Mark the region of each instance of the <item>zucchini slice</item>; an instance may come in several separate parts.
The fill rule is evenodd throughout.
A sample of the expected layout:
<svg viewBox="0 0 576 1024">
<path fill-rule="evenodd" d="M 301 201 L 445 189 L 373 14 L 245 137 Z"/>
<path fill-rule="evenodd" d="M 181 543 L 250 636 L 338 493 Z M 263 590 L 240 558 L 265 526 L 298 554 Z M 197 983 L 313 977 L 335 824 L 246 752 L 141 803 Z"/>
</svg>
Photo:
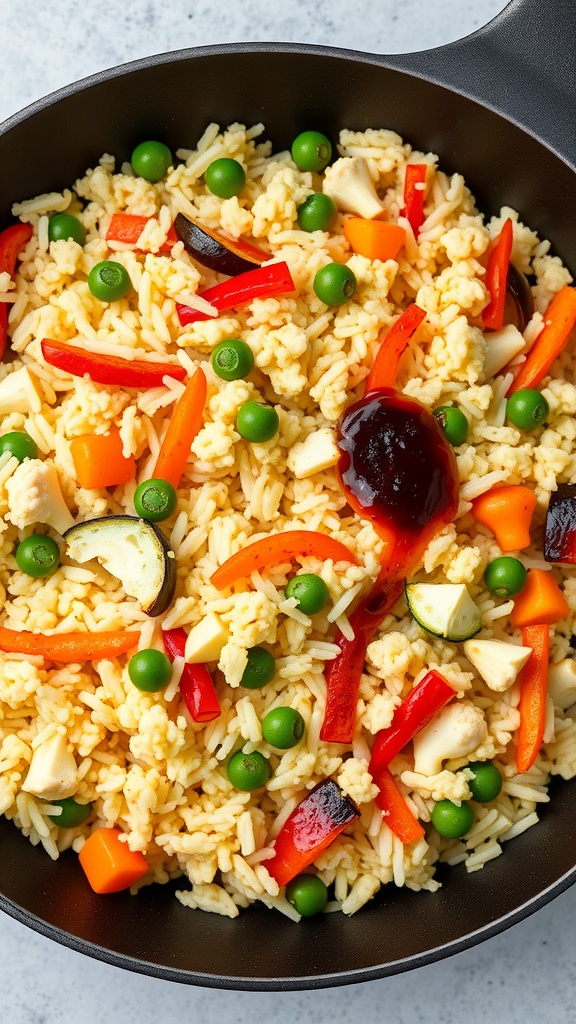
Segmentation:
<svg viewBox="0 0 576 1024">
<path fill-rule="evenodd" d="M 121 581 L 123 587 L 128 595 L 137 599 L 146 613 L 152 617 L 161 614 L 169 607 L 174 595 L 176 580 L 176 559 L 159 528 L 149 521 L 128 515 L 112 515 L 82 522 L 70 528 L 64 535 L 69 557 L 80 564 L 96 559 L 109 572 Z"/>
<path fill-rule="evenodd" d="M 427 584 L 414 583 L 405 585 L 405 597 L 412 616 L 424 630 L 434 636 L 454 642 L 458 642 L 469 639 L 477 634 L 482 627 L 481 612 L 470 596 L 465 584 Z"/>
</svg>

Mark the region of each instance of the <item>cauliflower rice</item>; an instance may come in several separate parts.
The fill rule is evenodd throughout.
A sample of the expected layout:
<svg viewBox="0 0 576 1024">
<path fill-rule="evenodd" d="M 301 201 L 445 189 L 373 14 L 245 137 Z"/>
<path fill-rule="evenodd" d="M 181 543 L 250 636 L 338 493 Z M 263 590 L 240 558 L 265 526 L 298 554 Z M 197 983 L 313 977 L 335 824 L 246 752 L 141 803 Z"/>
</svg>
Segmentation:
<svg viewBox="0 0 576 1024">
<path fill-rule="evenodd" d="M 341 131 L 338 155 L 363 160 L 389 219 L 407 228 L 406 244 L 396 261 L 377 262 L 352 253 L 344 235 L 342 211 L 330 232 L 299 230 L 296 210 L 309 194 L 322 188 L 322 175 L 299 171 L 287 151 L 272 155 L 261 126 L 210 126 L 158 184 L 151 184 L 107 154 L 70 189 L 14 204 L 13 214 L 35 228 L 13 278 L 0 274 L 0 300 L 8 303 L 13 361 L 0 366 L 0 432 L 27 430 L 46 464 L 54 467 L 71 519 L 77 522 L 108 514 L 133 514 L 136 483 L 149 478 L 182 384 L 168 377 L 161 387 L 137 391 L 99 385 L 55 369 L 43 360 L 40 344 L 45 337 L 126 358 L 177 358 L 189 374 L 201 364 L 209 383 L 203 426 L 193 443 L 173 516 L 161 525 L 178 562 L 176 597 L 165 615 L 151 620 L 98 563 L 80 567 L 65 556 L 54 575 L 37 581 L 16 568 L 14 547 L 37 527 L 15 480 L 19 462 L 8 454 L 0 457 L 0 565 L 2 624 L 10 629 L 52 633 L 138 629 L 140 649 L 162 646 L 161 628 L 192 627 L 214 612 L 229 632 L 214 671 L 222 715 L 205 726 L 193 722 L 179 696 L 177 671 L 163 693 L 143 693 L 128 679 L 128 657 L 61 666 L 36 657 L 0 654 L 0 811 L 54 860 L 70 848 L 77 853 L 94 829 L 117 826 L 148 862 L 149 872 L 140 885 L 180 878 L 178 897 L 184 905 L 233 917 L 255 900 L 299 919 L 266 869 L 275 837 L 295 806 L 314 785 L 330 776 L 357 805 L 361 816 L 318 857 L 312 867 L 332 890 L 328 909 L 353 914 L 387 884 L 435 891 L 437 862 L 463 863 L 472 872 L 503 852 L 503 843 L 537 823 L 552 775 L 576 775 L 576 725 L 573 710 L 550 705 L 542 750 L 527 775 L 516 774 L 519 685 L 497 693 L 480 678 L 458 644 L 435 639 L 414 622 L 402 598 L 368 647 L 352 747 L 320 742 L 326 690 L 324 665 L 336 656 L 335 630 L 350 631 L 348 613 L 377 576 L 382 543 L 369 522 L 351 513 L 336 477 L 335 425 L 342 411 L 361 394 L 383 330 L 414 300 L 428 315 L 401 362 L 397 387 L 426 406 L 457 403 L 470 422 L 468 438 L 456 451 L 461 487 L 458 516 L 429 543 L 417 580 L 465 585 L 482 612 L 482 638 L 520 641 L 509 620 L 512 602 L 492 597 L 483 584 L 485 565 L 501 553 L 494 536 L 471 516 L 471 500 L 498 483 L 528 483 L 538 498 L 530 546 L 518 555 L 527 567 L 551 568 L 542 559 L 542 527 L 550 494 L 560 482 L 576 482 L 576 394 L 568 352 L 560 357 L 542 389 L 551 409 L 545 427 L 523 432 L 505 422 L 505 395 L 513 373 L 542 328 L 544 312 L 553 295 L 573 279 L 549 247 L 507 207 L 486 223 L 460 174 L 445 175 L 433 154 L 417 153 L 391 130 Z M 392 763 L 393 774 L 411 810 L 426 826 L 426 837 L 403 846 L 374 802 L 377 790 L 367 769 L 374 735 L 389 724 L 399 702 L 432 667 L 455 688 L 461 707 L 476 709 L 481 721 L 471 750 L 444 758 L 432 776 L 416 772 L 411 744 Z M 193 261 L 179 241 L 168 254 L 159 251 L 178 212 L 212 229 L 249 239 L 289 265 L 297 291 L 284 297 L 256 299 L 235 311 L 181 328 L 175 302 L 205 307 L 198 294 L 222 278 Z M 331 597 L 326 610 L 309 619 L 284 599 L 284 586 L 299 565 L 275 565 L 222 593 L 209 582 L 212 574 L 230 555 L 267 533 L 297 529 L 322 531 L 350 546 L 358 565 L 303 558 L 302 570 L 321 574 Z M 481 315 L 489 297 L 484 281 L 486 247 L 510 216 L 514 227 L 513 263 L 532 277 L 536 311 L 523 334 L 523 349 L 505 369 L 487 377 Z M 23 789 L 35 748 L 60 733 L 75 764 L 74 797 L 94 805 L 87 824 L 69 830 L 56 827 L 51 801 Z M 136 457 L 136 479 L 112 490 L 79 488 L 70 445 L 78 435 L 105 432 L 118 426 L 125 456 Z M 436 800 L 470 800 L 468 762 L 492 759 L 504 778 L 502 793 L 489 804 L 474 803 L 474 826 L 462 840 L 443 839 L 428 824 Z M 307 724 L 304 741 L 284 753 L 263 742 L 260 722 L 271 707 L 297 708 Z M 260 397 L 277 408 L 280 427 L 272 441 L 250 445 L 234 429 L 240 405 Z M 359 282 L 351 300 L 336 308 L 321 303 L 311 285 L 317 270 L 330 261 L 347 263 Z M 273 769 L 265 787 L 251 793 L 235 789 L 226 776 L 226 761 L 238 749 L 263 752 Z M 109 257 L 127 268 L 133 287 L 126 298 L 108 304 L 93 297 L 85 281 L 92 266 Z M 254 368 L 247 380 L 221 381 L 208 361 L 217 343 L 241 337 L 254 353 Z M 428 163 L 425 221 L 417 241 L 402 213 L 406 162 Z M 214 158 L 231 156 L 245 166 L 248 183 L 238 198 L 218 199 L 204 185 L 203 173 Z M 551 661 L 572 658 L 576 587 L 571 575 L 555 567 L 571 616 L 551 627 Z M 259 691 L 239 686 L 250 646 L 265 645 L 277 660 L 274 681 Z M 151 218 L 136 248 L 104 240 L 111 216 L 118 210 Z M 48 217 L 63 210 L 78 216 L 87 231 L 86 244 L 48 240 Z M 10 381 L 17 374 L 22 397 L 15 407 Z"/>
</svg>

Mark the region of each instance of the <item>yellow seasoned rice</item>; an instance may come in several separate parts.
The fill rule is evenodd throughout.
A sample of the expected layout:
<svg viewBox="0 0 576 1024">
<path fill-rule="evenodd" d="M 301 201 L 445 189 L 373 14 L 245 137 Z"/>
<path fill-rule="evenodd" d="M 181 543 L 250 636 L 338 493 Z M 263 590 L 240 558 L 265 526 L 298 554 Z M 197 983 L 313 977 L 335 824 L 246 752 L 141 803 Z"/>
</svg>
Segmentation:
<svg viewBox="0 0 576 1024">
<path fill-rule="evenodd" d="M 173 516 L 161 525 L 177 559 L 177 593 L 167 613 L 152 620 L 105 568 L 72 564 L 59 535 L 26 519 L 26 497 L 13 482 L 18 460 L 0 456 L 0 594 L 3 626 L 42 633 L 138 629 L 140 649 L 162 646 L 161 629 L 183 627 L 188 632 L 212 613 L 229 635 L 213 670 L 222 715 L 206 725 L 193 722 L 177 690 L 182 659 L 163 693 L 143 693 L 128 679 L 128 657 L 62 666 L 37 658 L 0 653 L 0 811 L 54 859 L 70 848 L 77 853 L 94 829 L 114 826 L 125 832 L 130 849 L 144 852 L 150 871 L 139 885 L 179 878 L 178 898 L 185 906 L 233 917 L 255 900 L 299 920 L 266 868 L 276 835 L 298 802 L 320 781 L 333 776 L 361 814 L 315 861 L 313 868 L 334 891 L 326 910 L 353 914 L 387 884 L 434 891 L 436 862 L 463 863 L 472 872 L 503 852 L 503 843 L 537 823 L 552 775 L 576 775 L 576 721 L 573 708 L 550 705 L 543 747 L 529 773 L 516 774 L 519 684 L 497 693 L 480 678 L 459 645 L 433 638 L 414 621 L 401 599 L 369 645 L 351 747 L 319 741 L 326 695 L 325 666 L 338 654 L 334 633 L 352 636 L 349 613 L 377 576 L 382 543 L 369 522 L 351 513 L 336 478 L 335 424 L 345 408 L 360 395 L 381 335 L 413 301 L 428 315 L 402 360 L 396 386 L 428 407 L 457 403 L 470 421 L 468 439 L 456 451 L 461 487 L 458 517 L 429 543 L 417 580 L 465 585 L 483 614 L 481 638 L 520 641 L 509 620 L 512 602 L 492 597 L 483 584 L 485 565 L 501 553 L 495 539 L 471 514 L 472 500 L 499 483 L 528 483 L 537 497 L 531 546 L 518 554 L 527 567 L 549 568 L 542 555 L 543 524 L 549 498 L 558 483 L 576 482 L 576 390 L 569 347 L 558 359 L 542 390 L 551 408 L 545 427 L 523 432 L 506 422 L 505 395 L 514 371 L 539 334 L 550 299 L 573 279 L 558 259 L 511 208 L 486 222 L 460 174 L 446 175 L 433 154 L 418 153 L 391 130 L 341 131 L 336 158 L 363 160 L 387 218 L 408 229 L 398 260 L 372 261 L 349 250 L 342 211 L 330 232 L 299 230 L 297 207 L 322 185 L 322 175 L 299 171 L 287 152 L 273 154 L 260 126 L 209 126 L 195 148 L 181 150 L 164 180 L 152 185 L 106 155 L 71 188 L 15 203 L 12 213 L 35 228 L 12 279 L 0 274 L 0 302 L 7 302 L 13 361 L 0 365 L 0 433 L 27 430 L 38 446 L 40 458 L 54 467 L 73 521 L 133 511 L 135 484 L 150 477 L 182 384 L 167 376 L 161 387 L 139 391 L 99 385 L 55 369 L 42 358 L 44 337 L 123 358 L 178 360 L 189 374 L 201 365 L 209 382 L 203 427 L 193 442 Z M 430 668 L 436 668 L 454 688 L 463 706 L 479 710 L 483 728 L 466 754 L 445 753 L 435 774 L 417 772 L 410 744 L 391 766 L 408 806 L 426 827 L 426 837 L 403 846 L 377 807 L 368 761 L 376 732 L 390 725 L 396 706 Z M 212 316 L 216 310 L 199 294 L 223 278 L 192 260 L 180 242 L 160 252 L 177 212 L 236 238 L 244 238 L 290 266 L 296 293 L 254 300 L 242 308 L 181 328 L 175 307 L 180 301 Z M 298 565 L 270 566 L 223 593 L 210 584 L 211 573 L 231 555 L 271 531 L 318 530 L 350 546 L 359 565 L 303 558 L 302 570 L 321 574 L 331 595 L 327 610 L 310 618 L 284 597 L 284 586 Z M 487 246 L 510 216 L 514 227 L 513 263 L 532 277 L 536 310 L 510 365 L 487 378 L 484 367 L 489 341 L 482 331 Z M 61 735 L 75 763 L 74 796 L 94 805 L 88 823 L 73 829 L 58 829 L 55 800 L 22 788 L 38 745 Z M 70 443 L 82 434 L 103 433 L 118 426 L 125 456 L 136 457 L 136 479 L 112 490 L 79 488 Z M 468 762 L 493 759 L 505 779 L 501 794 L 489 804 L 474 804 L 474 826 L 462 840 L 442 839 L 429 824 L 435 801 L 470 799 Z M 13 555 L 18 542 L 38 530 L 55 536 L 63 549 L 62 566 L 48 579 L 34 580 L 18 569 Z M 280 705 L 296 708 L 307 724 L 304 741 L 281 752 L 262 740 L 261 722 L 267 711 Z M 234 427 L 241 404 L 259 397 L 276 407 L 280 432 L 267 443 L 248 444 Z M 322 304 L 311 285 L 318 269 L 332 261 L 347 263 L 359 282 L 353 298 L 337 308 Z M 241 337 L 254 353 L 254 369 L 247 380 L 221 381 L 212 370 L 209 356 L 220 340 Z M 90 293 L 86 278 L 93 265 L 110 257 L 126 267 L 133 287 L 125 299 L 103 304 Z M 264 789 L 241 792 L 227 780 L 226 762 L 240 748 L 265 754 L 273 770 Z M 417 241 L 402 211 L 406 163 L 428 164 L 425 220 Z M 220 200 L 204 185 L 203 172 L 222 155 L 241 161 L 248 178 L 241 196 Z M 551 661 L 572 659 L 576 588 L 569 571 L 552 568 L 570 608 L 570 618 L 551 626 Z M 276 677 L 261 691 L 240 686 L 248 648 L 263 644 L 276 657 Z M 150 218 L 135 248 L 105 240 L 110 218 L 118 211 Z M 62 210 L 78 216 L 87 231 L 86 245 L 48 239 L 49 217 Z"/>
</svg>

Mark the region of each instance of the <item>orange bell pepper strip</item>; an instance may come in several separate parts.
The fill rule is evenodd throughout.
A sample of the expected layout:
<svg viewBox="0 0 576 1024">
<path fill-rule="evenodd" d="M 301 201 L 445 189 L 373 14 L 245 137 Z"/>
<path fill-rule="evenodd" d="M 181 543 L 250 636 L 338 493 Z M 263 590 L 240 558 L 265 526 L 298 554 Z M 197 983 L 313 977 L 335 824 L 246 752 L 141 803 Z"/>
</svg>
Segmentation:
<svg viewBox="0 0 576 1024">
<path fill-rule="evenodd" d="M 115 828 L 99 828 L 87 839 L 79 853 L 79 860 L 91 888 L 98 894 L 114 893 L 129 888 L 148 873 L 148 864 L 141 851 L 132 851 L 125 842 L 120 841 L 122 832 Z"/>
<path fill-rule="evenodd" d="M 472 502 L 472 514 L 477 521 L 491 530 L 503 552 L 520 550 L 531 545 L 530 526 L 536 503 L 536 496 L 530 488 L 524 485 L 507 485 L 495 487 L 481 495 Z"/>
<path fill-rule="evenodd" d="M 510 615 L 510 620 L 513 627 L 526 627 L 541 624 L 551 625 L 568 617 L 570 610 L 566 600 L 559 586 L 550 571 L 539 569 L 529 569 L 527 575 L 526 584 L 518 596 L 514 598 L 514 606 Z"/>
<path fill-rule="evenodd" d="M 499 330 L 503 325 L 508 273 L 513 242 L 513 225 L 510 217 L 505 222 L 498 237 L 489 254 L 486 270 L 485 283 L 489 293 L 490 299 L 482 314 L 483 323 L 486 328 L 493 330 Z"/>
<path fill-rule="evenodd" d="M 48 660 L 61 663 L 71 663 L 114 658 L 127 652 L 137 645 L 140 635 L 139 631 L 134 631 L 72 632 L 48 635 L 26 631 L 18 631 L 0 626 L 0 650 L 6 653 L 14 653 L 43 657 Z"/>
<path fill-rule="evenodd" d="M 427 164 L 407 164 L 406 169 L 404 191 L 404 214 L 410 223 L 416 239 L 424 220 L 425 187 L 427 174 Z"/>
<path fill-rule="evenodd" d="M 248 577 L 253 572 L 285 562 L 310 556 L 314 556 L 321 560 L 346 561 L 357 565 L 357 558 L 344 544 L 324 534 L 303 530 L 296 530 L 267 536 L 250 544 L 233 555 L 222 564 L 211 577 L 211 582 L 222 591 L 237 581 Z"/>
<path fill-rule="evenodd" d="M 350 217 L 344 221 L 344 234 L 348 241 L 353 252 L 369 259 L 382 261 L 395 260 L 405 242 L 406 234 L 405 229 L 399 225 L 383 221 L 367 219 L 356 217 Z"/>
<path fill-rule="evenodd" d="M 161 386 L 166 375 L 182 382 L 186 376 L 186 370 L 180 364 L 141 359 L 126 359 L 113 355 L 91 352 L 74 345 L 69 345 L 50 339 L 44 339 L 41 343 L 42 353 L 47 363 L 74 376 L 82 377 L 87 374 L 93 382 L 108 385 L 116 385 L 129 388 L 144 389 Z"/>
<path fill-rule="evenodd" d="M 519 710 L 520 716 L 520 723 L 518 731 L 517 761 L 518 772 L 522 774 L 528 771 L 535 761 L 541 745 L 544 731 L 546 715 L 549 651 L 549 628 L 547 624 L 537 624 L 524 627 L 522 633 L 522 645 L 532 648 L 532 652 L 519 674 L 520 694 Z"/>
<path fill-rule="evenodd" d="M 407 844 L 425 835 L 425 829 L 411 811 L 399 790 L 394 778 L 388 768 L 383 768 L 374 779 L 379 788 L 379 792 L 375 799 L 375 803 L 383 813 L 383 819 L 394 834 L 402 843 Z"/>
<path fill-rule="evenodd" d="M 19 255 L 32 237 L 33 229 L 30 224 L 17 223 L 10 226 L 0 233 L 0 274 L 6 272 L 13 277 Z M 7 303 L 0 302 L 0 359 L 3 355 L 6 347 L 8 333 L 8 311 L 9 307 Z"/>
<path fill-rule="evenodd" d="M 189 456 L 192 443 L 202 427 L 204 408 L 207 390 L 206 378 L 202 369 L 198 367 L 186 386 L 185 390 L 175 404 L 168 428 L 160 449 L 153 474 L 153 478 L 167 480 L 174 488 L 178 487 Z"/>
<path fill-rule="evenodd" d="M 427 316 L 426 312 L 412 302 L 404 311 L 392 327 L 380 335 L 380 345 L 371 369 L 366 380 L 365 393 L 383 387 L 394 387 L 399 363 L 410 339 Z"/>
<path fill-rule="evenodd" d="M 107 434 L 86 434 L 73 439 L 70 446 L 79 485 L 85 489 L 114 487 L 126 483 L 135 476 L 135 460 L 133 456 L 125 457 L 119 430 L 113 426 Z"/>
<path fill-rule="evenodd" d="M 123 213 L 116 213 L 112 215 L 105 237 L 107 241 L 117 242 L 135 247 L 144 229 L 151 218 L 145 216 Z M 172 224 L 167 235 L 166 241 L 160 246 L 159 251 L 163 253 L 170 252 L 173 246 L 179 241 Z"/>
<path fill-rule="evenodd" d="M 545 326 L 536 339 L 526 359 L 508 390 L 508 396 L 521 389 L 535 388 L 547 374 L 552 364 L 564 348 L 576 324 L 576 288 L 572 286 L 564 286 L 552 300 L 544 314 Z"/>
</svg>

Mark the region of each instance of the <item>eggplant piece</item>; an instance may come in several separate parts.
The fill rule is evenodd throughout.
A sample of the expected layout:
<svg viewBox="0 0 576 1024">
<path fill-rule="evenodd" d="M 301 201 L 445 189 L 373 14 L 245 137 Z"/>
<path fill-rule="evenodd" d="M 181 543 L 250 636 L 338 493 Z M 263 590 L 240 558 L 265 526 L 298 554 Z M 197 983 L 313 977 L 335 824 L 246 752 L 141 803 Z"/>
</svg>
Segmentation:
<svg viewBox="0 0 576 1024">
<path fill-rule="evenodd" d="M 557 490 L 551 494 L 545 522 L 544 545 L 544 560 L 555 563 L 576 564 L 576 484 L 559 484 Z"/>
<path fill-rule="evenodd" d="M 248 243 L 226 237 L 206 227 L 202 227 L 179 212 L 174 222 L 174 230 L 187 251 L 195 260 L 211 270 L 230 276 L 234 276 L 254 269 L 270 258 L 270 254 Z"/>
<path fill-rule="evenodd" d="M 168 608 L 173 598 L 176 584 L 176 559 L 159 528 L 149 521 L 129 515 L 112 515 L 86 521 L 73 526 L 64 534 L 68 557 L 81 564 L 96 559 L 107 571 L 120 580 L 127 594 L 137 599 L 146 613 L 151 616 L 161 615 Z"/>
<path fill-rule="evenodd" d="M 507 278 L 507 285 L 504 322 L 516 326 L 520 332 L 524 330 L 534 314 L 534 299 L 530 284 L 525 274 L 517 268 L 514 264 L 510 263 Z"/>
</svg>

